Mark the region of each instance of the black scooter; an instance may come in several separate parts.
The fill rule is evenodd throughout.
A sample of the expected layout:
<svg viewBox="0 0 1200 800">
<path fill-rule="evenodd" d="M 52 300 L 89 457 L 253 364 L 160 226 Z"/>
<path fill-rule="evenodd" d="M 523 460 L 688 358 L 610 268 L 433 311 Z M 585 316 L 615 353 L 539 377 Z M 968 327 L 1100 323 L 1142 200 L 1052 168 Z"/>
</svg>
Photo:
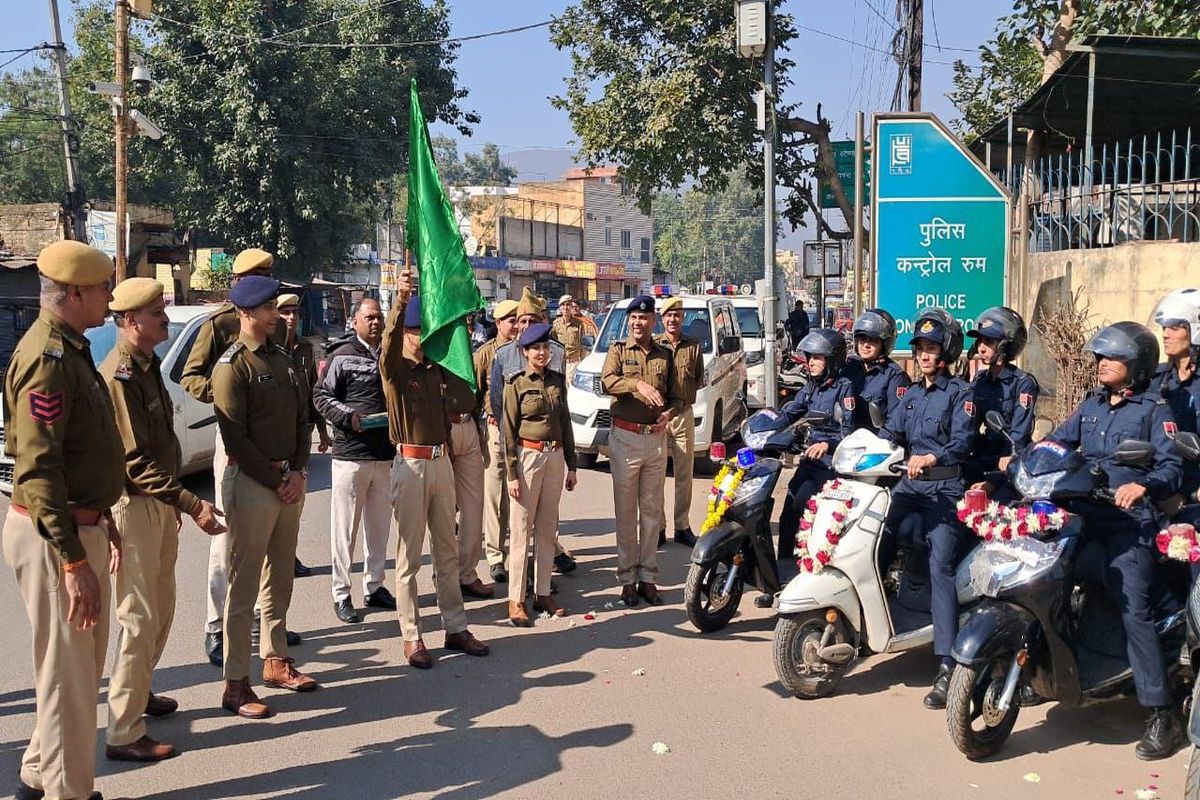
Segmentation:
<svg viewBox="0 0 1200 800">
<path fill-rule="evenodd" d="M 774 504 L 773 493 L 783 469 L 779 456 L 786 452 L 801 452 L 812 427 L 827 421 L 828 414 L 813 412 L 791 425 L 784 425 L 782 416 L 773 410 L 763 409 L 741 424 L 741 437 L 745 446 L 755 454 L 754 464 L 747 469 L 723 519 L 716 527 L 699 537 L 691 555 L 692 562 L 685 585 L 684 602 L 688 618 L 700 632 L 713 632 L 726 626 L 736 612 L 746 586 L 751 585 L 766 593 L 775 594 L 783 588 L 776 561 L 770 524 Z M 736 460 L 730 459 L 729 466 L 736 467 Z"/>
<path fill-rule="evenodd" d="M 978 548 L 970 569 L 975 590 L 984 598 L 961 627 L 952 652 L 958 665 L 951 676 L 947 700 L 947 721 L 951 738 L 962 753 L 974 761 L 998 752 L 1011 733 L 1021 706 L 1017 696 L 1020 685 L 1027 685 L 1041 698 L 1078 705 L 1129 693 L 1134 683 L 1118 608 L 1105 586 L 1102 547 L 1086 541 L 1081 518 L 1071 514 L 1061 529 L 1012 541 L 993 540 Z M 1024 500 L 1113 502 L 1103 470 L 1089 465 L 1080 453 L 1048 439 L 1027 447 L 1009 466 L 1008 477 Z M 1169 676 L 1178 677 L 1178 657 L 1184 638 L 1183 612 L 1188 576 L 1184 565 L 1172 561 L 1161 568 L 1155 619 Z M 1155 455 L 1151 443 L 1126 439 L 1110 458 L 1119 465 L 1147 464 Z M 990 429 L 1005 434 L 1003 418 L 991 411 L 985 421 Z M 1176 439 L 1181 450 L 1197 441 L 1188 433 Z"/>
</svg>

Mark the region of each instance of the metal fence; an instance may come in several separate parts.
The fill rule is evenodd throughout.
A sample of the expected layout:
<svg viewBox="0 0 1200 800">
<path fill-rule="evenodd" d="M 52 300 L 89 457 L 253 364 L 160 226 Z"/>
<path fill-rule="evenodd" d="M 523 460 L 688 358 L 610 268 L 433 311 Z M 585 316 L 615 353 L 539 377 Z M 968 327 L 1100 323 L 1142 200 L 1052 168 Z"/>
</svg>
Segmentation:
<svg viewBox="0 0 1200 800">
<path fill-rule="evenodd" d="M 1043 158 L 1033 165 L 1030 209 L 1029 252 L 1038 252 L 1105 247 L 1136 241 L 1200 242 L 1200 144 L 1191 127 L 1095 146 L 1091 162 L 1083 151 Z M 1011 173 L 1000 176 L 1018 197 L 1024 170 L 1016 166 Z"/>
</svg>

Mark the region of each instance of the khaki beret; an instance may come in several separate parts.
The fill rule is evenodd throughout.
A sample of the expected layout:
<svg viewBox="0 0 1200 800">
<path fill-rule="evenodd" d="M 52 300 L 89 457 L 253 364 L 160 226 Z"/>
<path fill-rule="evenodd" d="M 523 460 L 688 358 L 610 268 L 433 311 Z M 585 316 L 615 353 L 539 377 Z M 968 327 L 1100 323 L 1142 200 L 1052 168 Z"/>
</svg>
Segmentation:
<svg viewBox="0 0 1200 800">
<path fill-rule="evenodd" d="M 659 312 L 664 314 L 669 311 L 676 309 L 682 310 L 682 299 L 679 297 L 669 297 L 663 301 Z"/>
<path fill-rule="evenodd" d="M 102 252 L 85 244 L 72 240 L 65 240 L 50 244 L 41 251 L 37 259 L 37 266 L 39 273 L 61 284 L 77 286 L 91 286 L 107 283 L 112 277 L 115 267 L 113 261 Z"/>
<path fill-rule="evenodd" d="M 573 296 L 569 294 L 563 294 L 559 299 L 559 304 L 563 305 L 567 303 L 574 302 Z"/>
<path fill-rule="evenodd" d="M 270 252 L 256 248 L 248 248 L 237 255 L 233 263 L 233 274 L 240 275 L 256 270 L 270 269 L 273 263 L 274 257 Z"/>
<path fill-rule="evenodd" d="M 519 305 L 515 300 L 508 299 L 498 302 L 494 310 L 494 319 L 503 319 L 517 314 Z"/>
<path fill-rule="evenodd" d="M 543 315 L 546 310 L 546 304 L 544 300 L 533 293 L 529 287 L 525 287 L 520 302 L 519 300 L 517 315 Z"/>
<path fill-rule="evenodd" d="M 109 304 L 110 311 L 119 313 L 143 308 L 161 297 L 164 291 L 163 284 L 157 280 L 146 277 L 133 277 L 120 282 L 112 291 L 113 299 Z"/>
<path fill-rule="evenodd" d="M 300 299 L 298 295 L 294 293 L 286 293 L 278 296 L 277 301 L 277 308 L 281 309 L 288 306 L 298 306 Z"/>
</svg>

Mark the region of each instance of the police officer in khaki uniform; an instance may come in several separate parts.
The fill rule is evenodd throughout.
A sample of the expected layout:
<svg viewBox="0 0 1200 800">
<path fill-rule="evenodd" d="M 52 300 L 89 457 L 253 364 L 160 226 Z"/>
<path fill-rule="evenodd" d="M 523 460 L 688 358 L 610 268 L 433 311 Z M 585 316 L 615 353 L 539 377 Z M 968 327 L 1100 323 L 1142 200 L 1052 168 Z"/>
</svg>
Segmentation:
<svg viewBox="0 0 1200 800">
<path fill-rule="evenodd" d="M 218 360 L 239 337 L 241 328 L 238 312 L 231 302 L 226 302 L 213 312 L 197 334 L 180 379 L 182 387 L 199 401 L 209 404 L 213 402 L 211 375 Z M 223 654 L 222 616 L 228 587 L 229 547 L 226 535 L 217 535 L 210 540 L 210 554 L 208 566 L 208 590 L 205 649 L 209 661 L 218 667 L 222 664 Z M 273 254 L 257 248 L 249 248 L 239 253 L 232 264 L 233 285 L 248 276 L 271 276 Z M 213 463 L 215 504 L 222 509 L 226 506 L 222 493 L 222 479 L 226 464 L 226 453 L 219 426 L 214 426 L 215 443 Z M 285 335 L 284 326 L 278 325 L 274 337 L 275 343 L 283 344 Z M 298 637 L 290 637 L 290 644 L 298 643 Z"/>
<path fill-rule="evenodd" d="M 618 552 L 617 579 L 623 586 L 621 598 L 629 608 L 637 605 L 639 596 L 654 606 L 664 602 L 657 590 L 657 536 L 665 523 L 663 499 L 667 454 L 666 429 L 670 420 L 682 410 L 682 396 L 670 349 L 654 340 L 655 309 L 653 298 L 643 295 L 634 299 L 627 308 L 630 338 L 610 345 L 602 373 L 602 387 L 612 398 L 613 427 L 610 436 L 611 469 L 614 489 Z"/>
<path fill-rule="evenodd" d="M 279 296 L 277 303 L 284 335 L 283 347 L 291 356 L 298 375 L 302 379 L 306 405 L 309 410 L 309 421 L 317 430 L 319 439 L 318 452 L 324 453 L 330 448 L 331 441 L 326 422 L 316 409 L 312 399 L 318 376 L 315 350 L 312 343 L 301 338 L 299 332 L 300 318 L 299 307 L 300 297 L 294 293 L 286 293 Z M 301 562 L 297 555 L 294 568 L 295 577 L 309 577 L 313 571 Z M 305 500 L 301 498 L 301 511 Z"/>
<path fill-rule="evenodd" d="M 528 627 L 533 625 L 525 606 L 527 555 L 531 542 L 534 550 L 534 611 L 561 617 L 566 613 L 551 597 L 551 576 L 562 488 L 572 492 L 576 484 L 576 456 L 568 407 L 565 376 L 548 368 L 550 357 L 550 326 L 540 322 L 527 328 L 518 341 L 527 359 L 526 369 L 510 378 L 505 386 L 504 415 L 504 434 L 506 469 L 509 476 L 508 490 L 513 500 L 511 521 L 512 547 L 510 558 L 509 619 L 515 626 Z"/>
<path fill-rule="evenodd" d="M 498 334 L 479 348 L 474 355 L 475 377 L 485 416 L 487 446 L 485 450 L 483 529 L 486 556 L 493 581 L 503 584 L 508 579 L 506 566 L 509 537 L 509 498 L 506 486 L 505 467 L 499 432 L 499 419 L 493 409 L 489 381 L 497 348 L 513 340 L 517 334 L 516 326 L 518 303 L 513 300 L 504 300 L 497 304 L 494 313 Z"/>
<path fill-rule="evenodd" d="M 21 761 L 18 798 L 100 798 L 94 791 L 96 703 L 108 642 L 110 588 L 104 571 L 115 573 L 120 565 L 119 537 L 108 510 L 122 496 L 124 455 L 110 397 L 94 365 L 85 331 L 105 322 L 113 264 L 103 253 L 75 241 L 59 241 L 45 248 L 36 261 L 41 280 L 41 313 L 17 345 L 7 369 L 3 398 L 7 452 L 15 461 L 12 495 L 3 530 L 3 556 L 13 570 L 32 629 L 36 708 L 35 727 Z"/>
<path fill-rule="evenodd" d="M 462 596 L 488 600 L 494 596 L 494 588 L 482 582 L 475 571 L 483 553 L 484 465 L 482 432 L 478 420 L 479 401 L 476 391 L 460 377 L 444 371 L 447 386 L 446 395 L 446 409 L 450 430 L 450 455 L 454 478 L 457 513 L 457 528 L 459 579 Z"/>
<path fill-rule="evenodd" d="M 578 313 L 578 307 L 572 295 L 566 294 L 560 297 L 559 304 L 560 315 L 553 323 L 552 334 L 556 340 L 564 346 L 566 353 L 566 380 L 569 386 L 579 362 L 584 358 L 585 353 L 582 341 L 584 334 L 584 327 Z"/>
<path fill-rule="evenodd" d="M 122 539 L 122 566 L 115 576 L 113 603 L 121 631 L 108 691 L 108 725 L 106 735 L 106 756 L 112 760 L 155 761 L 175 755 L 171 744 L 156 742 L 147 735 L 143 714 L 157 718 L 175 712 L 177 701 L 151 693 L 152 674 L 164 650 L 174 614 L 176 597 L 175 572 L 181 512 L 193 517 L 202 531 L 211 535 L 225 532 L 214 506 L 183 487 L 178 480 L 182 452 L 173 427 L 173 405 L 161 377 L 161 362 L 153 348 L 168 339 L 168 322 L 162 284 L 152 278 L 132 277 L 118 284 L 109 307 L 118 329 L 117 342 L 99 368 L 111 395 L 125 456 L 125 493 L 111 511 Z"/>
<path fill-rule="evenodd" d="M 411 666 L 422 669 L 432 668 L 433 660 L 420 635 L 417 579 L 427 530 L 436 580 L 438 605 L 442 615 L 446 648 L 485 657 L 490 649 L 469 632 L 460 588 L 455 526 L 454 476 L 447 448 L 451 438 L 446 408 L 447 385 L 442 368 L 426 359 L 421 349 L 421 322 L 420 297 L 411 297 L 413 277 L 407 269 L 397 277 L 397 296 L 385 327 L 380 364 L 389 418 L 389 434 L 397 450 L 392 473 L 393 512 L 398 524 L 398 544 L 396 560 L 396 596 L 406 658 Z"/>
<path fill-rule="evenodd" d="M 695 546 L 696 538 L 691 529 L 689 515 L 692 497 L 695 436 L 695 426 L 692 408 L 699 388 L 704 384 L 704 369 L 700 342 L 683 334 L 683 313 L 682 298 L 672 297 L 663 302 L 661 311 L 665 332 L 657 338 L 660 343 L 672 350 L 674 370 L 681 393 L 681 412 L 672 418 L 667 429 L 668 453 L 673 464 L 674 484 L 674 541 L 689 547 Z M 665 526 L 659 536 L 659 545 L 665 543 Z"/>
<path fill-rule="evenodd" d="M 239 281 L 230 292 L 230 299 L 238 309 L 241 332 L 237 341 L 220 357 L 212 375 L 214 406 L 228 458 L 222 486 L 229 528 L 230 568 L 224 619 L 225 645 L 223 708 L 251 719 L 267 717 L 271 710 L 254 695 L 249 682 L 251 631 L 255 601 L 261 592 L 263 682 L 268 686 L 306 692 L 318 688 L 315 680 L 296 671 L 286 641 L 286 618 L 294 583 L 294 562 L 301 506 L 306 484 L 311 432 L 305 392 L 289 355 L 271 339 L 280 321 L 275 300 L 280 282 L 264 276 L 250 276 Z"/>
</svg>

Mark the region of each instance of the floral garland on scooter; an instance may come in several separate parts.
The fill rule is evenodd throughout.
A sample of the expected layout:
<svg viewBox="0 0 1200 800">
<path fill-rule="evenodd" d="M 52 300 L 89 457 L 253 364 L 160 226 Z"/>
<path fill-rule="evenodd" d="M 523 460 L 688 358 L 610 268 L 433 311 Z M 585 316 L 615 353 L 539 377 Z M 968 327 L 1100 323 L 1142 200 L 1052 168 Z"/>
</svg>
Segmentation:
<svg viewBox="0 0 1200 800">
<path fill-rule="evenodd" d="M 1025 506 L 1008 506 L 992 501 L 980 508 L 978 502 L 965 497 L 957 503 L 957 516 L 960 521 L 985 541 L 1018 539 L 1042 532 L 1061 529 L 1069 516 L 1062 510 L 1046 511 Z"/>
<path fill-rule="evenodd" d="M 1156 545 L 1159 552 L 1171 559 L 1188 563 L 1200 563 L 1200 546 L 1195 529 L 1191 524 L 1171 524 L 1167 529 L 1157 534 Z"/>
<path fill-rule="evenodd" d="M 739 461 L 732 464 L 727 463 L 720 469 L 710 490 L 707 505 L 707 514 L 701 530 L 701 536 L 719 525 L 730 506 L 737 489 L 744 477 L 746 470 Z"/>
<path fill-rule="evenodd" d="M 848 512 L 854 502 L 852 497 L 835 496 L 831 494 L 842 486 L 842 482 L 836 478 L 825 483 L 817 495 L 808 500 L 797 534 L 795 554 L 798 558 L 797 565 L 802 572 L 818 573 L 831 562 L 833 553 L 840 540 Z M 818 505 L 823 502 L 829 504 L 836 504 L 832 513 L 832 521 L 823 535 L 814 537 L 815 530 L 814 526 Z"/>
</svg>

